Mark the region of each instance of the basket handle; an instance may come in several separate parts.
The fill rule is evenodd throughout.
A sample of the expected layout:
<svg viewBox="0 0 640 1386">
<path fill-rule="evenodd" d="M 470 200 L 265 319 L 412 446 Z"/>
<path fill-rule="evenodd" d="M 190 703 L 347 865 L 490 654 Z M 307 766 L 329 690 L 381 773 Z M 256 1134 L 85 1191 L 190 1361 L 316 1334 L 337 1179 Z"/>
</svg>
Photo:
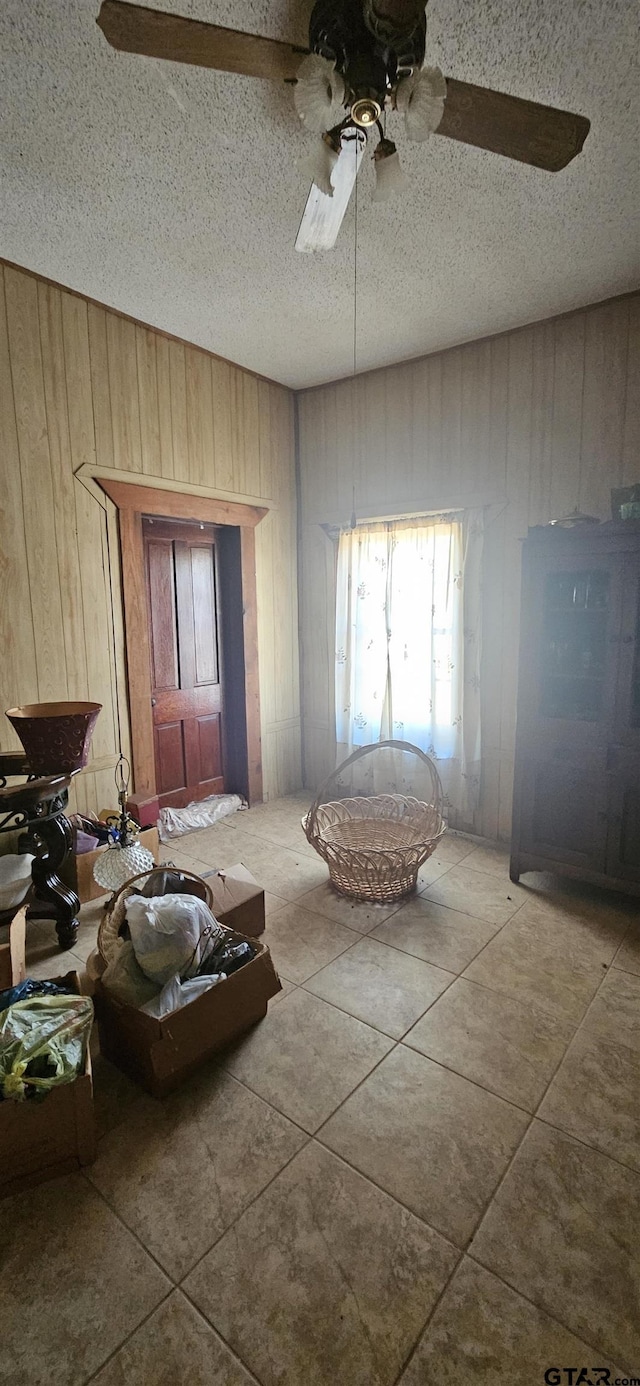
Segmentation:
<svg viewBox="0 0 640 1386">
<path fill-rule="evenodd" d="M 374 743 L 358 748 L 338 767 L 329 774 L 318 791 L 315 799 L 307 814 L 307 836 L 315 830 L 317 814 L 325 792 L 333 779 L 369 752 L 375 749 L 384 748 L 413 753 L 427 765 L 435 776 L 436 784 L 442 794 L 442 787 L 439 774 L 433 761 L 430 757 L 414 744 L 398 740 L 390 739 Z"/>
<path fill-rule="evenodd" d="M 205 903 L 211 908 L 213 901 L 213 896 L 210 888 L 206 880 L 186 868 L 176 867 L 169 863 L 155 864 L 151 867 L 146 868 L 124 882 L 112 896 L 109 903 L 108 912 L 112 913 L 116 905 L 125 891 L 129 892 L 134 883 L 164 869 L 172 869 L 178 872 L 183 876 L 201 882 L 205 885 L 206 898 Z"/>
</svg>

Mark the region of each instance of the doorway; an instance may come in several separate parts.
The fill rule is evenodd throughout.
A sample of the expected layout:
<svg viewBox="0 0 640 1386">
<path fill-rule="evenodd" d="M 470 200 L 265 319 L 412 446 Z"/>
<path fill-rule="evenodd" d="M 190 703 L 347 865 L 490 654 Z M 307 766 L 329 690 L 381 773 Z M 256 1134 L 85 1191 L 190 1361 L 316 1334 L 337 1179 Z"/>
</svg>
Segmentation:
<svg viewBox="0 0 640 1386">
<path fill-rule="evenodd" d="M 220 603 L 221 599 L 216 526 L 143 517 L 143 533 L 151 663 L 151 699 L 154 739 L 156 790 L 160 807 L 182 808 L 194 800 L 225 792 L 224 744 L 224 705 Z"/>
<path fill-rule="evenodd" d="M 257 626 L 255 529 L 267 512 L 262 507 L 100 477 L 99 484 L 117 508 L 120 544 L 134 799 L 152 822 L 161 806 L 177 806 L 221 791 L 242 794 L 251 805 L 263 800 Z"/>
</svg>

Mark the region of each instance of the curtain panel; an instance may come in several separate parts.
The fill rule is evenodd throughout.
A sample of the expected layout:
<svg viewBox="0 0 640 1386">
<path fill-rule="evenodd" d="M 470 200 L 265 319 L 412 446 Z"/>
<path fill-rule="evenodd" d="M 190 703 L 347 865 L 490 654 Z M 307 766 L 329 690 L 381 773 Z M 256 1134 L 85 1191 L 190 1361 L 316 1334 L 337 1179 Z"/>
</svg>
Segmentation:
<svg viewBox="0 0 640 1386">
<path fill-rule="evenodd" d="M 413 743 L 436 760 L 449 808 L 467 819 L 477 805 L 480 785 L 480 641 L 482 536 L 482 512 L 466 512 L 463 516 L 373 524 L 340 533 L 338 544 L 335 678 L 338 763 L 358 747 L 392 737 Z"/>
</svg>

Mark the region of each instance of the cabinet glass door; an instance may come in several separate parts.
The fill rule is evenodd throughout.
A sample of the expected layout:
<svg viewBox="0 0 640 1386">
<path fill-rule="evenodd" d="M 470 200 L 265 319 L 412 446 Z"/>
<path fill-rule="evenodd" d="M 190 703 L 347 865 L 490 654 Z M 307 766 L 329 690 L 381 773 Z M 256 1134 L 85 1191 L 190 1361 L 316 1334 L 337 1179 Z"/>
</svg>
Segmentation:
<svg viewBox="0 0 640 1386">
<path fill-rule="evenodd" d="M 540 660 L 540 714 L 543 718 L 569 721 L 598 722 L 605 716 L 608 666 L 608 637 L 613 594 L 611 573 L 605 569 L 585 567 L 547 572 L 544 583 Z"/>
</svg>

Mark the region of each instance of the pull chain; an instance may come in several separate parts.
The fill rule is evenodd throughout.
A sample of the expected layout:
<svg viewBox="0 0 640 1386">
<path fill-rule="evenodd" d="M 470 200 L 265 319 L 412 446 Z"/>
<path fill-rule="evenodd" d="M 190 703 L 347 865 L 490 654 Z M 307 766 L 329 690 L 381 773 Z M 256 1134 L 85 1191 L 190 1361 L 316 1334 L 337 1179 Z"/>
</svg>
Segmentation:
<svg viewBox="0 0 640 1386">
<path fill-rule="evenodd" d="M 355 381 L 357 367 L 357 310 L 358 302 L 357 298 L 358 284 L 358 175 L 359 135 L 354 142 L 356 165 L 356 172 L 354 194 L 354 302 L 353 325 L 353 377 Z M 351 531 L 355 530 L 357 524 L 354 467 L 354 458 L 352 454 L 352 478 L 353 506 L 350 523 Z"/>
<path fill-rule="evenodd" d="M 357 301 L 358 279 L 358 167 L 359 145 L 359 136 L 355 137 L 354 144 L 356 167 L 356 172 L 354 192 L 354 312 L 353 335 L 353 375 L 355 376 L 357 368 Z"/>
</svg>

